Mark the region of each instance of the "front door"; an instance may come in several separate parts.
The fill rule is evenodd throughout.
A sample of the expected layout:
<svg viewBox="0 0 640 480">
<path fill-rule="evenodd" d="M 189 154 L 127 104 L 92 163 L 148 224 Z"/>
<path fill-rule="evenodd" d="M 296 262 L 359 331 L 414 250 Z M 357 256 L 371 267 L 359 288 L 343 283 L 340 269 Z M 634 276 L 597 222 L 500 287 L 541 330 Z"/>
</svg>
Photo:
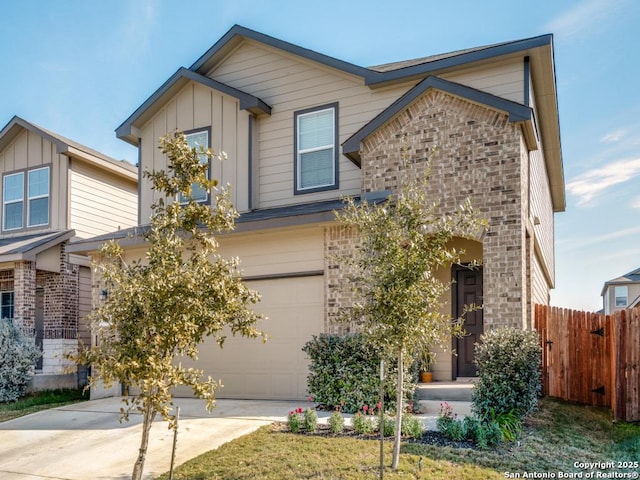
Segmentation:
<svg viewBox="0 0 640 480">
<path fill-rule="evenodd" d="M 477 369 L 474 360 L 474 344 L 480 341 L 480 336 L 483 332 L 483 313 L 482 308 L 474 311 L 467 312 L 464 316 L 464 324 L 465 336 L 456 339 L 456 369 L 458 377 L 470 377 L 477 375 Z M 464 267 L 454 270 L 455 280 L 455 314 L 458 318 L 464 311 L 465 306 L 475 305 L 480 307 L 483 302 L 483 293 L 482 270 L 477 267 L 473 269 Z"/>
</svg>

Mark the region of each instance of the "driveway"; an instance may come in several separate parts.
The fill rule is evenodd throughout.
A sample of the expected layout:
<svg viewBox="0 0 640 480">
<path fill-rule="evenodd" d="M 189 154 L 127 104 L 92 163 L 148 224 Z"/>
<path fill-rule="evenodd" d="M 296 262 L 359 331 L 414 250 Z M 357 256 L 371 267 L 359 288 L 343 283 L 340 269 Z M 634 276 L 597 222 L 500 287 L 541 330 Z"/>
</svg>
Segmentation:
<svg viewBox="0 0 640 480">
<path fill-rule="evenodd" d="M 120 398 L 107 398 L 61 407 L 0 423 L 0 477 L 4 480 L 79 480 L 96 479 L 122 480 L 130 478 L 139 447 L 141 428 L 141 415 L 131 414 L 129 422 L 119 423 Z M 305 407 L 304 402 L 234 400 L 218 400 L 216 409 L 211 413 L 207 412 L 201 400 L 183 398 L 174 400 L 181 408 L 176 458 L 177 465 L 276 420 L 285 420 L 289 411 L 299 406 Z M 157 420 L 150 432 L 150 440 L 145 466 L 145 479 L 152 478 L 169 470 L 173 437 L 173 432 L 167 429 L 167 423 Z"/>
</svg>

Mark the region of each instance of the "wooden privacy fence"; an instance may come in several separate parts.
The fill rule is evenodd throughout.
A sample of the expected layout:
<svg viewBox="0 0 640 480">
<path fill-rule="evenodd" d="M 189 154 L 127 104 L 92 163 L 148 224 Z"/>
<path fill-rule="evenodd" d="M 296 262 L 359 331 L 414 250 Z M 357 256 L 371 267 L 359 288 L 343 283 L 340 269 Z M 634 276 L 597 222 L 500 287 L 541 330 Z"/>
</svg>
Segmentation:
<svg viewBox="0 0 640 480">
<path fill-rule="evenodd" d="M 542 369 L 543 379 L 543 394 L 585 404 L 612 408 L 616 420 L 640 421 L 640 307 L 630 310 L 624 310 L 607 315 L 564 309 L 542 305 L 535 305 L 535 326 L 540 336 L 543 349 Z"/>
</svg>

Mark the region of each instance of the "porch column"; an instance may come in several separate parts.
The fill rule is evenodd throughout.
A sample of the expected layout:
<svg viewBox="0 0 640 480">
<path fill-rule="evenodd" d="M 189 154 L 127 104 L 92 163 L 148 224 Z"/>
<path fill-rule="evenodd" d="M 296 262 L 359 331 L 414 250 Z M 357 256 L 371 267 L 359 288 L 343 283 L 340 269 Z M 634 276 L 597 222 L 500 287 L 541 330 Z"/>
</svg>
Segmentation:
<svg viewBox="0 0 640 480">
<path fill-rule="evenodd" d="M 36 267 L 35 262 L 29 261 L 15 262 L 14 269 L 14 321 L 23 328 L 24 332 L 30 335 L 34 335 L 35 331 L 36 271 Z"/>
</svg>

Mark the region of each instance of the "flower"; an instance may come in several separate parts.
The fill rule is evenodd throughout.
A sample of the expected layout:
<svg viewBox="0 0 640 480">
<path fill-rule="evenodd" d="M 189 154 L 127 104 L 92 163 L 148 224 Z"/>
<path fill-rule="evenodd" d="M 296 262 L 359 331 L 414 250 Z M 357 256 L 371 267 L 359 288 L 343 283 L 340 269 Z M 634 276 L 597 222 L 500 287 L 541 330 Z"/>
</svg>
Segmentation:
<svg viewBox="0 0 640 480">
<path fill-rule="evenodd" d="M 365 413 L 368 411 L 368 406 L 366 405 L 364 405 L 363 408 L 362 408 Z"/>
<path fill-rule="evenodd" d="M 381 408 L 381 402 L 378 402 L 376 405 L 377 409 L 380 410 Z"/>
<path fill-rule="evenodd" d="M 303 413 L 303 409 L 300 407 L 298 407 L 296 411 L 296 413 Z"/>
<path fill-rule="evenodd" d="M 311 396 L 309 396 L 307 400 L 309 401 L 307 402 L 313 402 L 313 397 Z"/>
</svg>

